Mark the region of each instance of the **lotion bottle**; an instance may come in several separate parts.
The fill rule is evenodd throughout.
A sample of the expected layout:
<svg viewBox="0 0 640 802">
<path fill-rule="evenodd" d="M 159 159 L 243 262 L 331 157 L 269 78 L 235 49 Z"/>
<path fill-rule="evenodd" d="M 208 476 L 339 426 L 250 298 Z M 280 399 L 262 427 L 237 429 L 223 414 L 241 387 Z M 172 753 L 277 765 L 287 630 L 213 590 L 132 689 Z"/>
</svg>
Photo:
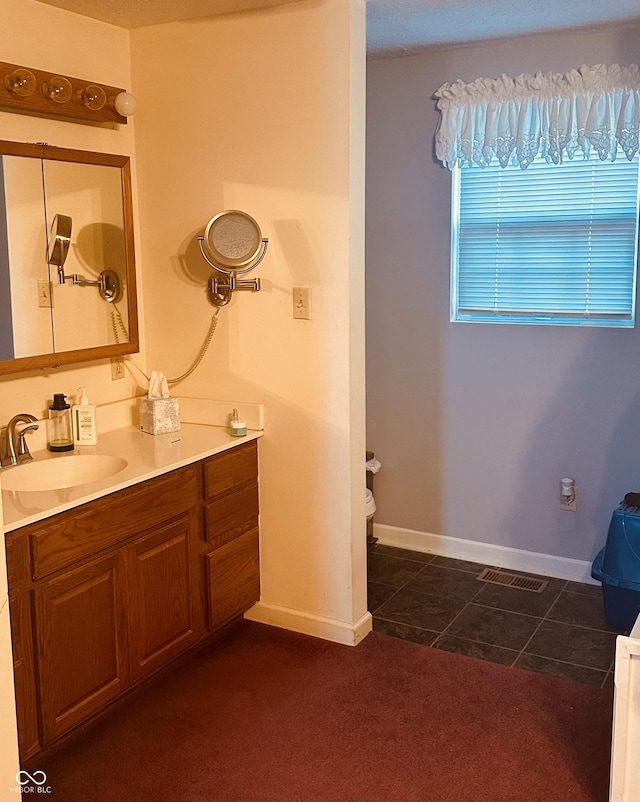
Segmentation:
<svg viewBox="0 0 640 802">
<path fill-rule="evenodd" d="M 73 441 L 77 445 L 97 445 L 96 413 L 95 406 L 89 403 L 86 393 L 86 388 L 83 387 L 78 389 L 79 401 L 72 408 Z"/>
<path fill-rule="evenodd" d="M 72 430 L 70 406 L 66 401 L 66 396 L 63 394 L 54 394 L 53 401 L 49 408 L 49 418 L 47 422 L 47 427 L 48 449 L 53 452 L 64 452 L 73 450 L 74 446 Z"/>
</svg>

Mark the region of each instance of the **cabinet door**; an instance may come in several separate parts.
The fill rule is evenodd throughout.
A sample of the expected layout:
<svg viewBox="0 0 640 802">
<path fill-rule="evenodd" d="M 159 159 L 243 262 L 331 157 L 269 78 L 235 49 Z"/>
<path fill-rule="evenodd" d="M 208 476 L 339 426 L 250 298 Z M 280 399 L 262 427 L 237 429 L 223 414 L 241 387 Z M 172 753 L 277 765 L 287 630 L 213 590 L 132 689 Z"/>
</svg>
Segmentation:
<svg viewBox="0 0 640 802">
<path fill-rule="evenodd" d="M 209 630 L 215 630 L 243 613 L 259 600 L 260 594 L 259 561 L 259 536 L 256 528 L 208 554 L 206 558 L 208 571 L 209 611 Z"/>
<path fill-rule="evenodd" d="M 150 533 L 134 543 L 127 549 L 129 601 L 129 638 L 131 675 L 134 682 L 148 675 L 191 646 L 203 635 L 204 627 L 201 594 L 202 583 L 198 574 L 198 555 L 193 543 L 197 541 L 197 517 L 189 515 Z"/>
<path fill-rule="evenodd" d="M 128 684 L 124 598 L 123 562 L 121 555 L 113 555 L 49 580 L 34 589 L 37 667 L 43 740 L 48 743 L 115 699 Z"/>
<path fill-rule="evenodd" d="M 14 667 L 15 691 L 20 757 L 23 761 L 37 752 L 39 747 L 35 674 L 29 592 L 26 588 L 9 595 L 10 614 Z"/>
</svg>

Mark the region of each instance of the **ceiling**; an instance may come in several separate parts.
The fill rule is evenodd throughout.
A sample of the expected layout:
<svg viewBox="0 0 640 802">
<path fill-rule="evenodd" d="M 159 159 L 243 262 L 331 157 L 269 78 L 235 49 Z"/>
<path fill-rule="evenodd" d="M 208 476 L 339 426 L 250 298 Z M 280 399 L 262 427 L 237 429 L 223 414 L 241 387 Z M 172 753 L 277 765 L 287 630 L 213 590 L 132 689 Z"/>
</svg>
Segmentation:
<svg viewBox="0 0 640 802">
<path fill-rule="evenodd" d="M 640 0 L 367 0 L 367 50 L 371 56 L 404 52 L 413 52 L 427 46 L 448 45 L 472 41 L 510 37 L 561 29 L 585 28 L 626 23 L 632 20 L 640 23 Z"/>
<path fill-rule="evenodd" d="M 367 0 L 367 51 L 373 57 L 414 52 L 429 46 L 440 46 L 480 40 L 545 32 L 556 29 L 588 28 L 597 26 L 623 24 L 632 21 L 640 23 L 640 0 Z M 296 0 L 40 0 L 40 1 L 129 29 L 167 22 L 286 4 Z"/>
</svg>

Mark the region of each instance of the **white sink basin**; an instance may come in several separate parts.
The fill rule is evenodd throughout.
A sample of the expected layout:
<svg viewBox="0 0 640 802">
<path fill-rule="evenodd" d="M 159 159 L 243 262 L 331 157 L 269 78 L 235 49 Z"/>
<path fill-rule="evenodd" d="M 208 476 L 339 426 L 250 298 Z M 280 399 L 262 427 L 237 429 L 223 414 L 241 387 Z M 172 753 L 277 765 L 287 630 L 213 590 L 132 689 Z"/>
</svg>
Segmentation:
<svg viewBox="0 0 640 802">
<path fill-rule="evenodd" d="M 107 455 L 64 455 L 30 462 L 3 470 L 1 480 L 3 490 L 23 492 L 27 491 L 36 492 L 69 488 L 88 483 L 114 475 L 126 467 L 127 461 L 118 457 Z"/>
</svg>

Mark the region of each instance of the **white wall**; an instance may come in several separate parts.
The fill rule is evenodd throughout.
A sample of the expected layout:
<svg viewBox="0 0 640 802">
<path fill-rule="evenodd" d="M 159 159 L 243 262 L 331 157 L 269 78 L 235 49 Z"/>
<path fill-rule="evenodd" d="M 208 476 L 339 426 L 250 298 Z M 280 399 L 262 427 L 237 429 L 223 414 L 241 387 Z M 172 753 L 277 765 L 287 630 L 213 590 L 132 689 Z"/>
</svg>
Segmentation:
<svg viewBox="0 0 640 802">
<path fill-rule="evenodd" d="M 444 82 L 544 70 L 563 72 L 583 64 L 637 63 L 640 56 L 640 29 L 627 27 L 588 33 L 543 35 L 425 52 L 419 55 L 368 62 L 367 135 L 367 443 L 384 465 L 375 480 L 376 520 L 380 524 L 589 561 L 604 543 L 611 511 L 628 491 L 640 488 L 640 331 L 450 323 L 449 315 L 450 173 L 432 159 L 433 136 L 439 119 L 431 95 Z M 558 501 L 560 477 L 575 477 L 579 492 L 577 513 L 561 512 Z"/>
<path fill-rule="evenodd" d="M 266 435 L 260 445 L 262 607 L 257 616 L 351 642 L 366 613 L 366 559 L 364 529 L 364 298 L 363 277 L 365 24 L 362 0 L 311 0 L 279 8 L 137 29 L 131 33 L 134 92 L 145 100 L 136 116 L 142 268 L 150 346 L 150 366 L 176 377 L 189 366 L 207 331 L 213 310 L 203 292 L 211 272 L 198 251 L 197 238 L 213 215 L 225 209 L 241 209 L 253 215 L 270 241 L 268 254 L 256 272 L 264 282 L 261 293 L 238 293 L 221 312 L 214 340 L 200 368 L 179 387 L 184 395 L 262 402 L 266 408 Z M 312 320 L 292 319 L 292 286 L 309 286 L 312 294 Z"/>
</svg>

